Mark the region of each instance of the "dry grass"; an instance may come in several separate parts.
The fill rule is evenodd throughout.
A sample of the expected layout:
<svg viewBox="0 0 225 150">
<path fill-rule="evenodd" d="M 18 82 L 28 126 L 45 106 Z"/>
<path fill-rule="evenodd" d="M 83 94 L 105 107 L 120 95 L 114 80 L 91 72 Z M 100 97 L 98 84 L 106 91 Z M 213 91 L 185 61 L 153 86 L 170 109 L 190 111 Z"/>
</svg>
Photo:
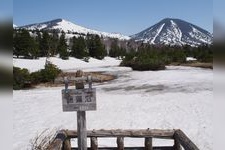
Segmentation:
<svg viewBox="0 0 225 150">
<path fill-rule="evenodd" d="M 50 142 L 51 144 L 54 139 L 56 134 L 56 131 L 58 130 L 54 129 L 52 130 L 46 129 L 40 133 L 37 134 L 34 138 L 30 140 L 30 146 L 31 150 L 47 150 L 49 146 Z"/>
<path fill-rule="evenodd" d="M 213 69 L 213 63 L 209 63 L 195 62 L 191 62 L 187 63 L 173 63 L 169 65 L 178 66 L 184 66 L 193 67 L 197 67 L 204 68 Z"/>
<path fill-rule="evenodd" d="M 206 68 L 213 69 L 213 63 L 205 63 L 197 62 L 193 62 L 195 63 L 190 63 L 182 64 L 180 65 L 186 66 L 195 67 Z"/>
<path fill-rule="evenodd" d="M 55 79 L 55 83 L 42 83 L 35 86 L 36 87 L 55 87 L 64 86 L 64 78 L 65 76 L 69 78 L 71 77 L 75 77 L 76 76 L 76 72 L 63 72 L 61 73 L 60 73 L 58 77 Z M 96 82 L 100 82 L 98 83 L 110 81 L 115 79 L 116 77 L 116 76 L 108 74 L 107 74 L 100 72 L 84 72 L 84 76 L 86 76 L 90 75 L 95 78 L 97 78 L 100 80 L 98 81 L 94 81 Z"/>
</svg>

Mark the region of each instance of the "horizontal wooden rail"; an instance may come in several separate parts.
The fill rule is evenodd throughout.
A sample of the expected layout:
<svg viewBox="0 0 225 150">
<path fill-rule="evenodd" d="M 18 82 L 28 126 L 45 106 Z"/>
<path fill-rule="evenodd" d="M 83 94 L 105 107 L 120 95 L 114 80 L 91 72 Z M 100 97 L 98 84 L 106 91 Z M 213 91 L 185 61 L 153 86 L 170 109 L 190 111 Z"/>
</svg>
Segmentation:
<svg viewBox="0 0 225 150">
<path fill-rule="evenodd" d="M 105 138 L 116 137 L 117 149 L 121 150 L 132 149 L 131 147 L 125 147 L 124 144 L 124 138 L 128 137 L 139 138 L 145 138 L 144 147 L 140 148 L 141 149 L 150 150 L 158 149 L 163 150 L 181 150 L 181 146 L 182 147 L 186 150 L 199 150 L 195 144 L 185 135 L 185 133 L 180 130 L 161 130 L 157 129 L 135 130 L 119 130 L 121 129 L 113 130 L 105 130 L 101 129 L 103 130 L 97 130 L 87 131 L 87 137 L 89 137 L 91 141 L 91 144 L 89 149 L 93 150 L 104 149 L 104 148 L 98 146 L 98 138 Z M 49 150 L 65 150 L 78 149 L 76 148 L 71 148 L 70 138 L 77 138 L 78 134 L 77 131 L 71 130 L 62 130 L 60 131 L 59 131 L 55 139 L 50 145 L 48 149 Z M 152 143 L 153 138 L 173 139 L 174 141 L 174 145 L 172 146 L 158 147 L 154 147 Z M 107 147 L 109 148 L 105 148 L 106 149 L 115 149 L 115 147 L 113 148 Z M 137 147 L 133 149 L 139 149 L 139 148 Z"/>
<path fill-rule="evenodd" d="M 87 131 L 87 137 L 121 137 L 138 137 L 149 137 L 158 138 L 173 139 L 173 138 L 175 131 L 176 130 L 160 130 L 156 129 L 136 130 L 105 130 L 101 129 L 103 130 L 97 130 Z M 77 138 L 77 131 L 72 130 L 68 130 L 66 131 L 69 138 Z"/>
</svg>

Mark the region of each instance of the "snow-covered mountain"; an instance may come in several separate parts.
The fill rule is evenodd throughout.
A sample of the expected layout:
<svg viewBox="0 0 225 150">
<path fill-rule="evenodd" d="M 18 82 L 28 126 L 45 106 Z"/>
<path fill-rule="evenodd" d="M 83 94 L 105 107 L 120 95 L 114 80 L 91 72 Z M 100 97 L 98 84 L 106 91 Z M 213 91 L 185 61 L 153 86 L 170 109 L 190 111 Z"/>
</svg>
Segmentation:
<svg viewBox="0 0 225 150">
<path fill-rule="evenodd" d="M 18 26 L 14 24 L 13 23 L 13 28 L 16 28 Z"/>
<path fill-rule="evenodd" d="M 55 29 L 61 31 L 63 31 L 67 33 L 76 33 L 83 34 L 87 35 L 88 33 L 91 34 L 96 34 L 100 36 L 113 38 L 117 38 L 121 40 L 128 40 L 131 38 L 128 36 L 126 36 L 119 33 L 111 33 L 103 32 L 86 28 L 75 24 L 69 21 L 62 19 L 57 19 L 53 20 L 45 22 L 32 24 L 19 27 L 17 28 L 23 28 L 29 30 L 51 30 Z"/>
<path fill-rule="evenodd" d="M 212 34 L 205 30 L 197 26 L 185 21 L 178 19 L 166 18 L 154 25 L 141 32 L 131 36 L 131 38 L 137 41 L 142 41 L 146 43 L 155 44 L 162 44 L 179 45 L 183 45 L 187 44 L 193 46 L 197 46 L 201 44 L 208 44 L 212 43 L 213 39 L 213 38 Z"/>
</svg>

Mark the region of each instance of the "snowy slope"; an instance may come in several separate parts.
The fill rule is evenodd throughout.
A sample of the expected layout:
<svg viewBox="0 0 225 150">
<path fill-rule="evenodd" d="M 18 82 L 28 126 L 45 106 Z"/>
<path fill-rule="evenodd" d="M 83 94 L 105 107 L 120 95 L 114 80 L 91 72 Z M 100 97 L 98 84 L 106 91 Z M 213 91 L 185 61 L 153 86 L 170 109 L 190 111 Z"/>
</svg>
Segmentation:
<svg viewBox="0 0 225 150">
<path fill-rule="evenodd" d="M 167 18 L 162 20 L 156 24 L 145 30 L 141 32 L 131 36 L 131 38 L 137 41 L 142 41 L 146 43 L 157 44 L 162 44 L 179 45 L 183 45 L 187 44 L 193 46 L 197 46 L 201 44 L 211 44 L 213 39 L 211 38 L 213 38 L 212 34 L 205 30 L 197 26 L 182 20 L 178 19 Z"/>
<path fill-rule="evenodd" d="M 159 71 L 147 71 L 143 72 L 135 71 L 125 71 L 118 73 L 118 78 L 111 82 L 103 84 L 95 84 L 92 86 L 97 88 L 97 111 L 87 111 L 87 127 L 89 130 L 96 129 L 155 129 L 182 129 L 201 150 L 213 150 L 212 139 L 212 122 L 211 118 L 212 114 L 213 92 L 213 70 L 187 67 L 177 67 L 169 66 L 167 70 Z M 39 133 L 46 129 L 76 129 L 76 112 L 62 112 L 61 91 L 64 87 L 58 87 L 54 88 L 43 88 L 27 90 L 13 91 L 13 98 L 14 117 L 13 122 L 13 150 L 20 150 L 29 149 L 29 141 Z M 143 139 L 139 139 L 131 140 L 125 137 L 125 146 L 143 146 Z M 109 141 L 104 139 L 99 139 L 99 146 L 109 145 L 116 146 L 115 138 Z M 156 141 L 154 138 L 153 145 L 166 144 L 165 141 Z"/>
<path fill-rule="evenodd" d="M 49 21 L 46 22 L 33 24 L 19 27 L 20 28 L 22 28 L 30 30 L 50 30 L 54 29 L 68 33 L 68 32 L 73 33 L 73 32 L 76 33 L 83 34 L 87 35 L 88 33 L 91 34 L 96 34 L 100 36 L 113 38 L 117 38 L 122 40 L 126 40 L 130 39 L 130 37 L 117 33 L 111 33 L 103 32 L 86 28 L 75 24 L 66 20 L 62 19 L 57 19 Z"/>
</svg>

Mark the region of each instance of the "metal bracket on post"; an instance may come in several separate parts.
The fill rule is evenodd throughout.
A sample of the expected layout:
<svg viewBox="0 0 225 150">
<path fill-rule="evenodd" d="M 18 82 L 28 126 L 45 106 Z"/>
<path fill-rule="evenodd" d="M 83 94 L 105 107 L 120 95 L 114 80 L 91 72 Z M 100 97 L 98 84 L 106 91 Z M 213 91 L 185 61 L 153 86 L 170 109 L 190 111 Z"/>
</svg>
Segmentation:
<svg viewBox="0 0 225 150">
<path fill-rule="evenodd" d="M 65 90 L 66 93 L 68 93 L 68 87 L 69 81 L 67 77 L 64 77 Z"/>
<path fill-rule="evenodd" d="M 92 88 L 92 77 L 93 76 L 89 75 L 88 74 L 87 79 L 89 86 L 89 90 L 93 89 Z"/>
<path fill-rule="evenodd" d="M 64 93 L 67 100 L 69 99 L 69 90 L 68 92 L 69 81 L 67 77 L 64 77 L 65 91 L 65 93 Z"/>
</svg>

